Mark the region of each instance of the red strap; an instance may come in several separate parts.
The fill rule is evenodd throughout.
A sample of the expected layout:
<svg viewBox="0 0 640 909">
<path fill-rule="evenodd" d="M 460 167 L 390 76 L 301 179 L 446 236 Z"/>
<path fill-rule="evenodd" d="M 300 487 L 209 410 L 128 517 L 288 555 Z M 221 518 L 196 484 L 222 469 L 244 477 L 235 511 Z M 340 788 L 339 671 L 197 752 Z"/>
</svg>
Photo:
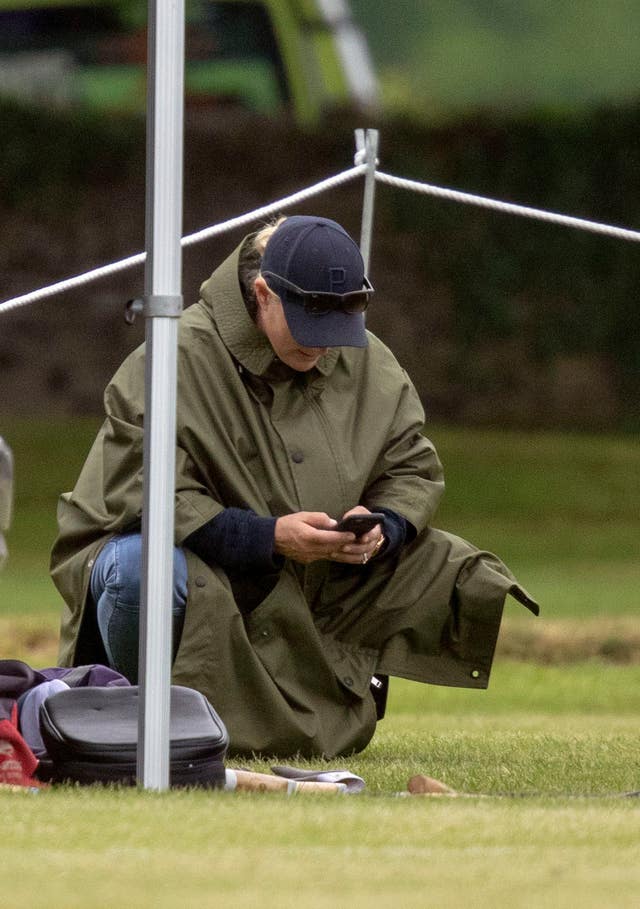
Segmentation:
<svg viewBox="0 0 640 909">
<path fill-rule="evenodd" d="M 23 786 L 39 786 L 38 781 L 34 780 L 33 776 L 38 764 L 38 760 L 11 721 L 5 719 L 0 721 L 0 784 Z"/>
</svg>

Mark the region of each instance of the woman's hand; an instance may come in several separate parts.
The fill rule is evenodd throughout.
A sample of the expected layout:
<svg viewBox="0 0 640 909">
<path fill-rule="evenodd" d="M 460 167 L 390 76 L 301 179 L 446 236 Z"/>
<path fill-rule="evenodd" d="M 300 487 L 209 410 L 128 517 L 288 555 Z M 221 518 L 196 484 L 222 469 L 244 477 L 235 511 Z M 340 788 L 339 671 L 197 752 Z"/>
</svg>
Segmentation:
<svg viewBox="0 0 640 909">
<path fill-rule="evenodd" d="M 352 565 L 365 564 L 380 549 L 384 541 L 380 525 L 358 538 L 351 532 L 339 532 L 334 530 L 338 522 L 325 513 L 311 512 L 298 512 L 278 518 L 275 527 L 275 549 L 276 553 L 299 563 L 307 564 L 320 560 L 330 560 Z M 344 515 L 371 513 L 362 506 L 356 506 Z"/>
<path fill-rule="evenodd" d="M 360 564 L 366 564 L 382 547 L 385 541 L 381 525 L 377 524 L 369 531 L 356 538 L 353 534 L 349 535 L 354 539 L 352 541 L 342 545 L 338 551 L 331 556 L 333 560 L 355 565 Z M 370 514 L 369 509 L 359 505 L 346 512 L 342 519 L 352 515 L 363 514 Z"/>
<path fill-rule="evenodd" d="M 333 553 L 344 545 L 355 539 L 355 535 L 351 533 L 338 532 L 332 529 L 337 525 L 337 521 L 329 517 L 326 513 L 310 512 L 298 512 L 278 518 L 275 527 L 275 550 L 277 554 L 304 564 L 308 564 L 318 560 L 327 560 L 333 558 Z"/>
</svg>

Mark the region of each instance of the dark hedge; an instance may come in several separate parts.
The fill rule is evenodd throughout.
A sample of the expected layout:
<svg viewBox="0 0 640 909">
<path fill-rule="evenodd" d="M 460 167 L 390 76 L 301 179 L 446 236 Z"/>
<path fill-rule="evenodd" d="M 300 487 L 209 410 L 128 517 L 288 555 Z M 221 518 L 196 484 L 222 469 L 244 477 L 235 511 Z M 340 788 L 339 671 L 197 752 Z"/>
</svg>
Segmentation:
<svg viewBox="0 0 640 909">
<path fill-rule="evenodd" d="M 409 368 L 432 418 L 502 425 L 634 429 L 639 428 L 640 316 L 635 294 L 640 278 L 639 245 L 447 202 L 378 185 L 372 268 L 379 301 L 371 307 L 370 323 Z M 397 175 L 632 228 L 640 226 L 640 104 L 596 110 L 576 120 L 542 111 L 515 119 L 489 112 L 436 128 L 403 120 L 379 119 L 381 169 Z M 114 258 L 116 233 L 123 256 L 141 245 L 144 214 L 144 123 L 134 120 L 41 113 L 4 103 L 0 108 L 3 125 L 0 209 L 8 228 L 3 263 L 9 293 L 33 289 L 12 284 L 19 272 L 41 283 Z M 364 125 L 349 112 L 336 112 L 313 134 L 299 132 L 290 122 L 261 120 L 223 111 L 207 125 L 189 123 L 185 147 L 185 230 L 238 214 L 348 167 L 353 151 L 353 126 Z M 362 188 L 359 181 L 303 207 L 341 219 L 352 232 L 359 231 Z M 185 261 L 185 293 L 189 297 L 231 243 L 226 240 Z M 55 264 L 34 241 L 12 246 L 11 223 L 25 235 L 55 234 Z M 102 227 L 86 234 L 82 222 L 94 211 Z M 11 323 L 7 317 L 0 341 L 10 345 Z M 19 382 L 19 365 L 1 352 Z M 60 396 L 73 385 L 72 379 L 57 384 Z"/>
</svg>

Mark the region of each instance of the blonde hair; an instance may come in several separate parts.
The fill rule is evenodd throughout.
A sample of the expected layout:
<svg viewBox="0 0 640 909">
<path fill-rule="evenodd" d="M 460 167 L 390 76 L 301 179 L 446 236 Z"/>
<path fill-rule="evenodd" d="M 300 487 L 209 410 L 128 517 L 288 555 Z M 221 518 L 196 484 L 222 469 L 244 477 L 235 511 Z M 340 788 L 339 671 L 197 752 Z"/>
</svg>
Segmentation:
<svg viewBox="0 0 640 909">
<path fill-rule="evenodd" d="M 268 241 L 280 224 L 286 220 L 286 216 L 279 216 L 258 231 L 248 236 L 243 245 L 239 256 L 238 275 L 244 301 L 251 318 L 255 321 L 257 313 L 257 304 L 254 286 L 256 278 L 260 275 L 260 267 L 263 255 Z"/>
</svg>

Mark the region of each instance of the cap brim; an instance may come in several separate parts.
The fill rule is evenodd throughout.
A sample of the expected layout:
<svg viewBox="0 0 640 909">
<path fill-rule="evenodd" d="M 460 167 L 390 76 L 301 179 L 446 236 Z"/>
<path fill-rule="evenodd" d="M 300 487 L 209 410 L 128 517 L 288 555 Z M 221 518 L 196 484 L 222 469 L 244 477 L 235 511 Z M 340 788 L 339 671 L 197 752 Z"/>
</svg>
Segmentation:
<svg viewBox="0 0 640 909">
<path fill-rule="evenodd" d="M 348 313 L 337 310 L 321 315 L 309 314 L 300 303 L 289 300 L 284 292 L 280 297 L 289 329 L 295 341 L 306 347 L 337 347 L 344 346 L 362 348 L 366 347 L 368 343 L 365 327 L 364 313 Z"/>
</svg>

